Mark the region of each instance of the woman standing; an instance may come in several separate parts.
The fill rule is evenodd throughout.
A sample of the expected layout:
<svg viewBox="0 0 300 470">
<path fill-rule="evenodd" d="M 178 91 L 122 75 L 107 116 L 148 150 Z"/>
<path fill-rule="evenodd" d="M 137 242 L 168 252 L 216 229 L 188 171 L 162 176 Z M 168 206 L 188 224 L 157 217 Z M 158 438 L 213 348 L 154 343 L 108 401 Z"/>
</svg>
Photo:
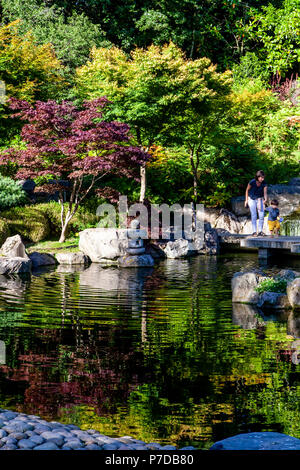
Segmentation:
<svg viewBox="0 0 300 470">
<path fill-rule="evenodd" d="M 257 236 L 257 212 L 259 217 L 258 228 L 258 235 L 261 236 L 266 235 L 263 233 L 264 217 L 264 205 L 267 201 L 267 183 L 263 180 L 265 180 L 265 175 L 263 171 L 259 170 L 256 174 L 254 179 L 249 182 L 246 189 L 245 200 L 245 207 L 249 206 L 251 214 L 252 228 L 252 236 Z"/>
</svg>

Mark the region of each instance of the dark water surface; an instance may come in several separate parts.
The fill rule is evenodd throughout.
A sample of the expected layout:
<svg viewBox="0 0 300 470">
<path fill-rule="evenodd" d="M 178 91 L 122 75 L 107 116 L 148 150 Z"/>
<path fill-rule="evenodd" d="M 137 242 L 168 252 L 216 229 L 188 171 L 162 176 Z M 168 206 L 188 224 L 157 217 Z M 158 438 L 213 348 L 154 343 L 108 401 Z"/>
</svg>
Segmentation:
<svg viewBox="0 0 300 470">
<path fill-rule="evenodd" d="M 165 260 L 155 268 L 133 269 L 100 268 L 96 263 L 82 271 L 69 272 L 67 267 L 36 272 L 27 280 L 0 277 L 0 339 L 6 343 L 6 364 L 0 365 L 0 407 L 39 415 L 46 419 L 76 424 L 85 429 L 93 428 L 113 437 L 129 435 L 143 440 L 194 446 L 206 449 L 215 441 L 241 432 L 260 431 L 278 431 L 300 438 L 300 369 L 294 347 L 300 335 L 300 320 L 294 314 L 262 315 L 249 306 L 232 306 L 230 282 L 234 272 L 258 267 L 257 254 L 230 254 L 217 257 L 198 257 L 187 260 Z M 300 262 L 291 258 L 278 261 L 278 267 L 300 269 Z"/>
</svg>

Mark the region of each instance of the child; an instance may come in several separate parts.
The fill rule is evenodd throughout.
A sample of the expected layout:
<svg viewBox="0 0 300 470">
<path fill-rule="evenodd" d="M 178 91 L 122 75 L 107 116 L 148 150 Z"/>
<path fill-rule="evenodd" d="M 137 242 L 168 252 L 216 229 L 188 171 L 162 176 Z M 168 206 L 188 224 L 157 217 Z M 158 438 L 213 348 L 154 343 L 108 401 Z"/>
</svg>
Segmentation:
<svg viewBox="0 0 300 470">
<path fill-rule="evenodd" d="M 272 238 L 273 236 L 273 232 L 277 235 L 279 234 L 280 228 L 280 223 L 283 219 L 279 218 L 279 212 L 280 214 L 278 207 L 279 203 L 276 199 L 272 199 L 274 200 L 271 200 L 270 206 L 265 209 L 265 210 L 269 212 L 268 219 L 268 227 L 270 231 L 271 235 Z"/>
</svg>

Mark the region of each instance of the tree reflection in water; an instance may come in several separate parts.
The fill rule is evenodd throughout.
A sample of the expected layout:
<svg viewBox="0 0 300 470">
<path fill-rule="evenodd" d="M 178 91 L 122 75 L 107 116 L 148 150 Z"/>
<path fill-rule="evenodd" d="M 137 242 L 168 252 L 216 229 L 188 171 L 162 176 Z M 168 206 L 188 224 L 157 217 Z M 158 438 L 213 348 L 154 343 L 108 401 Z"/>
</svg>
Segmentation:
<svg viewBox="0 0 300 470">
<path fill-rule="evenodd" d="M 91 427 L 111 435 L 129 434 L 143 439 L 194 445 L 205 448 L 218 439 L 249 430 L 277 430 L 300 438 L 298 398 L 299 374 L 296 343 L 299 336 L 299 321 L 295 314 L 277 316 L 260 312 L 248 306 L 232 306 L 230 284 L 233 272 L 256 267 L 257 259 L 251 255 L 235 256 L 202 257 L 186 260 L 165 260 L 154 269 L 129 269 L 103 268 L 94 263 L 84 270 L 60 267 L 42 272 L 30 279 L 10 278 L 8 283 L 0 277 L 0 340 L 6 341 L 7 363 L 0 366 L 0 406 L 67 422 L 75 422 L 86 428 Z"/>
</svg>

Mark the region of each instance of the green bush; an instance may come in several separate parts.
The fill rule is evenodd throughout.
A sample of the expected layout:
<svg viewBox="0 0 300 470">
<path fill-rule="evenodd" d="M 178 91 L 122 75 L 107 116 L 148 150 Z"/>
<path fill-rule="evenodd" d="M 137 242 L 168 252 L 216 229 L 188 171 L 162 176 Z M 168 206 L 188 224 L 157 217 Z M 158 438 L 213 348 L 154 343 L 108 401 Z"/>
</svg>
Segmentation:
<svg viewBox="0 0 300 470">
<path fill-rule="evenodd" d="M 23 207 L 15 207 L 1 213 L 1 215 L 5 220 L 9 227 L 11 235 L 20 234 L 22 238 L 29 240 L 33 242 L 38 242 L 45 239 L 50 233 L 50 226 L 45 213 L 36 206 L 25 206 Z"/>
<path fill-rule="evenodd" d="M 1 215 L 11 235 L 20 234 L 22 237 L 35 243 L 42 241 L 50 237 L 52 239 L 59 236 L 61 232 L 61 221 L 60 217 L 61 209 L 60 204 L 56 202 L 52 202 L 20 207 L 15 207 L 1 213 Z M 95 214 L 87 212 L 85 208 L 80 207 L 70 222 L 69 227 L 68 235 L 73 235 L 79 231 L 96 226 L 98 218 Z M 65 203 L 65 209 L 67 210 L 69 204 Z M 0 242 L 1 240 L 1 223 L 0 225 Z"/>
<path fill-rule="evenodd" d="M 26 194 L 17 182 L 10 178 L 0 175 L 0 210 L 4 210 L 12 207 L 19 206 L 26 203 L 27 198 Z"/>
<path fill-rule="evenodd" d="M 258 286 L 254 289 L 259 293 L 268 292 L 286 293 L 287 281 L 286 279 L 278 278 L 274 278 L 268 277 L 260 282 Z"/>
<path fill-rule="evenodd" d="M 1 246 L 10 235 L 10 230 L 8 225 L 5 220 L 0 219 L 0 244 Z"/>
</svg>

